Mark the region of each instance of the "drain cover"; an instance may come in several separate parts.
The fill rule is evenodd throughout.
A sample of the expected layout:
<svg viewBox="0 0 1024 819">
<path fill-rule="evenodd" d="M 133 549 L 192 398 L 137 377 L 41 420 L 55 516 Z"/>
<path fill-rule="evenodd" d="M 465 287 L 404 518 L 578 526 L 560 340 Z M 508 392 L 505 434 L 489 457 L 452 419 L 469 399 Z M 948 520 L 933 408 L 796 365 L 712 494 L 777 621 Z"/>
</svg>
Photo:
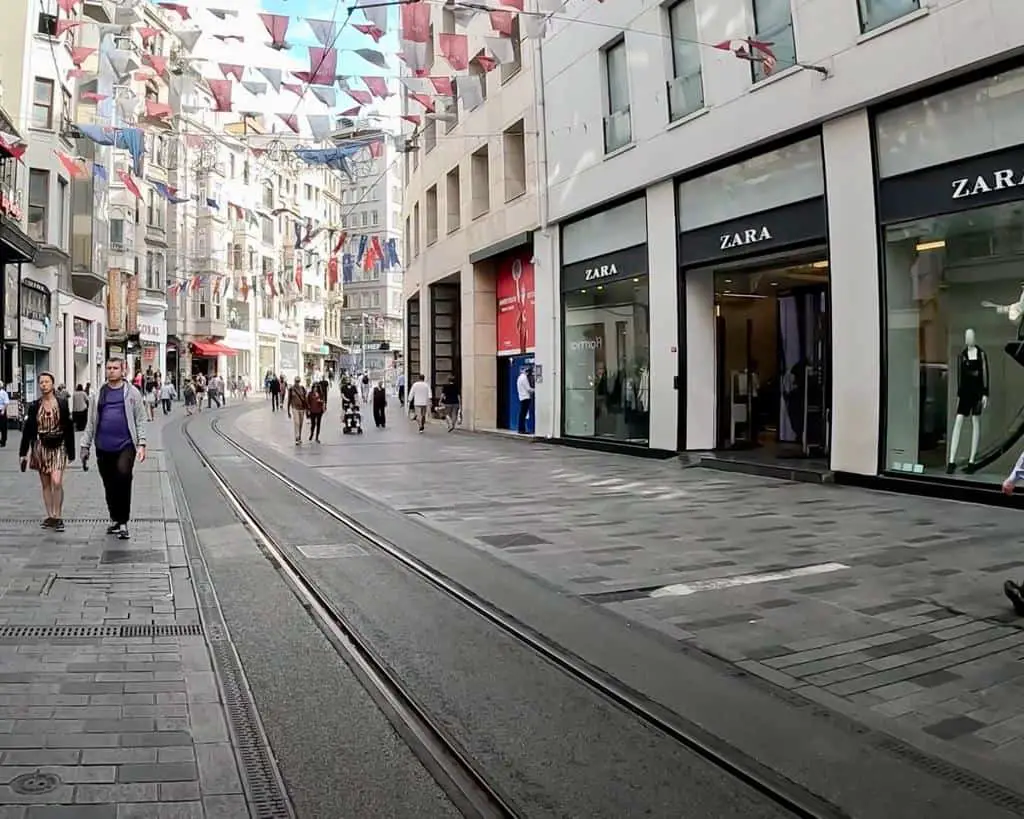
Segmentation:
<svg viewBox="0 0 1024 819">
<path fill-rule="evenodd" d="M 25 795 L 35 795 L 48 793 L 56 789 L 61 783 L 60 778 L 54 774 L 38 772 L 23 774 L 13 779 L 10 783 L 11 789 L 17 793 Z"/>
</svg>

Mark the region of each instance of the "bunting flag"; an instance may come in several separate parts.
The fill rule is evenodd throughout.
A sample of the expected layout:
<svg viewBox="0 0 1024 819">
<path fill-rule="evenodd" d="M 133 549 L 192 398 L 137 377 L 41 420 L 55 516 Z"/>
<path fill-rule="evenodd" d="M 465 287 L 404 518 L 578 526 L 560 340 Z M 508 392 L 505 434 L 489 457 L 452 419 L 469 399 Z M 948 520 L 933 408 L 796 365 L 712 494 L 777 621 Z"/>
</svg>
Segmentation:
<svg viewBox="0 0 1024 819">
<path fill-rule="evenodd" d="M 349 284 L 353 281 L 354 265 L 352 254 L 345 253 L 342 257 L 342 280 L 343 284 Z"/>
<path fill-rule="evenodd" d="M 345 231 L 341 231 L 333 249 L 332 254 L 335 255 L 339 254 L 347 240 L 349 234 Z"/>
<path fill-rule="evenodd" d="M 460 34 L 442 34 L 438 34 L 438 46 L 441 54 L 455 71 L 462 71 L 468 69 L 468 39 L 466 35 Z"/>
<path fill-rule="evenodd" d="M 64 11 L 67 16 L 69 17 L 73 16 L 73 11 L 80 0 L 57 0 L 57 4 L 60 10 Z"/>
<path fill-rule="evenodd" d="M 354 24 L 352 28 L 372 38 L 375 43 L 379 43 L 385 32 L 382 29 L 371 23 L 372 24 Z"/>
<path fill-rule="evenodd" d="M 138 30 L 144 45 L 149 45 L 149 43 L 155 36 L 159 34 L 159 29 L 148 26 L 141 26 Z"/>
<path fill-rule="evenodd" d="M 271 48 L 277 50 L 283 50 L 288 48 L 285 39 L 289 24 L 289 17 L 284 15 L 265 13 L 260 13 L 259 18 L 263 23 L 272 39 L 270 45 Z"/>
<path fill-rule="evenodd" d="M 106 183 L 110 180 L 109 179 L 105 166 L 95 163 L 93 165 L 93 174 L 94 178 Z"/>
<path fill-rule="evenodd" d="M 300 130 L 298 119 L 296 115 L 292 114 L 278 114 L 279 117 L 294 133 L 299 134 Z"/>
<path fill-rule="evenodd" d="M 727 40 L 714 44 L 713 48 L 725 51 L 731 51 L 737 58 L 747 60 L 751 62 L 760 62 L 766 76 L 772 73 L 777 63 L 777 59 L 772 49 L 774 42 L 758 40 L 753 38 L 748 38 L 740 40 Z"/>
<path fill-rule="evenodd" d="M 27 143 L 22 142 L 20 138 L 12 134 L 4 132 L 0 132 L 0 150 L 13 158 L 17 161 L 21 161 L 28 147 Z"/>
<path fill-rule="evenodd" d="M 329 290 L 335 289 L 338 283 L 338 260 L 336 255 L 332 255 L 328 261 L 327 266 L 327 286 Z"/>
<path fill-rule="evenodd" d="M 242 296 L 242 300 L 247 302 L 248 298 L 249 288 L 248 278 L 244 276 L 241 279 L 241 283 L 240 288 Z"/>
<path fill-rule="evenodd" d="M 231 112 L 232 85 L 231 80 L 225 79 L 208 79 L 207 82 L 215 99 L 215 112 Z"/>
<path fill-rule="evenodd" d="M 372 98 L 370 92 L 354 89 L 346 89 L 345 93 L 351 97 L 362 106 L 369 106 L 372 102 Z"/>
<path fill-rule="evenodd" d="M 388 64 L 386 58 L 382 53 L 374 49 L 364 48 L 354 49 L 354 53 L 376 66 L 383 69 L 388 69 Z M 424 45 L 424 54 L 425 52 L 425 43 Z"/>
<path fill-rule="evenodd" d="M 307 18 L 306 21 L 320 45 L 326 49 L 330 49 L 337 38 L 338 34 L 338 30 L 337 23 L 333 20 L 327 20 L 311 19 Z"/>
<path fill-rule="evenodd" d="M 201 285 L 201 275 L 192 275 L 189 286 L 189 291 L 192 292 L 198 290 Z"/>
<path fill-rule="evenodd" d="M 299 292 L 301 293 L 303 286 L 303 267 L 301 254 L 298 254 L 296 259 L 295 276 L 295 284 Z"/>
<path fill-rule="evenodd" d="M 128 171 L 118 169 L 117 174 L 119 178 L 125 186 L 127 190 L 140 200 L 143 198 L 141 193 L 138 187 Z"/>
<path fill-rule="evenodd" d="M 489 12 L 489 17 L 492 29 L 506 37 L 512 37 L 514 24 L 516 15 L 512 12 L 499 10 L 493 10 Z"/>
<path fill-rule="evenodd" d="M 454 91 L 452 81 L 450 78 L 437 76 L 428 78 L 438 95 L 447 96 L 454 96 Z"/>
<path fill-rule="evenodd" d="M 172 115 L 172 109 L 169 104 L 161 103 L 147 99 L 145 102 L 145 114 L 147 118 L 162 119 L 166 119 Z"/>
<path fill-rule="evenodd" d="M 173 187 L 161 182 L 151 180 L 150 184 L 161 197 L 172 204 L 179 204 L 189 201 L 187 197 L 181 197 L 177 196 L 177 188 Z"/>
<path fill-rule="evenodd" d="M 293 83 L 282 83 L 281 87 L 285 90 L 293 93 L 300 98 L 304 96 L 305 90 L 302 85 Z"/>
<path fill-rule="evenodd" d="M 155 71 L 157 75 L 164 75 L 167 69 L 168 63 L 167 58 L 161 55 L 143 54 L 141 58 L 143 64 L 149 66 Z"/>
<path fill-rule="evenodd" d="M 474 59 L 481 67 L 486 74 L 494 70 L 498 64 L 497 60 L 494 59 L 481 53 L 477 55 Z"/>
<path fill-rule="evenodd" d="M 177 13 L 184 22 L 192 18 L 191 17 L 188 7 L 180 4 L 165 2 L 161 2 L 157 4 L 160 8 Z"/>
<path fill-rule="evenodd" d="M 336 49 L 310 46 L 309 51 L 309 56 L 312 76 L 307 81 L 312 85 L 334 85 L 337 72 L 337 61 L 338 53 Z"/>
<path fill-rule="evenodd" d="M 72 178 L 87 178 L 89 174 L 86 168 L 84 159 L 80 157 L 72 157 L 59 150 L 53 151 L 65 169 Z"/>
<path fill-rule="evenodd" d="M 369 90 L 370 94 L 381 99 L 387 99 L 391 94 L 388 88 L 387 80 L 383 77 L 367 76 L 363 76 L 362 80 Z"/>
<path fill-rule="evenodd" d="M 239 64 L 218 63 L 218 66 L 225 79 L 233 75 L 238 82 L 242 81 L 244 66 Z"/>
<path fill-rule="evenodd" d="M 424 107 L 428 112 L 433 113 L 435 112 L 435 103 L 431 98 L 425 95 L 416 93 L 410 93 L 409 98 L 415 101 Z"/>
<path fill-rule="evenodd" d="M 92 47 L 85 47 L 77 46 L 72 48 L 70 56 L 72 62 L 76 67 L 81 68 L 83 62 L 96 52 L 96 49 Z"/>
<path fill-rule="evenodd" d="M 65 20 L 61 19 L 56 21 L 56 37 L 60 37 L 69 30 L 83 25 L 83 21 L 71 20 Z"/>
</svg>

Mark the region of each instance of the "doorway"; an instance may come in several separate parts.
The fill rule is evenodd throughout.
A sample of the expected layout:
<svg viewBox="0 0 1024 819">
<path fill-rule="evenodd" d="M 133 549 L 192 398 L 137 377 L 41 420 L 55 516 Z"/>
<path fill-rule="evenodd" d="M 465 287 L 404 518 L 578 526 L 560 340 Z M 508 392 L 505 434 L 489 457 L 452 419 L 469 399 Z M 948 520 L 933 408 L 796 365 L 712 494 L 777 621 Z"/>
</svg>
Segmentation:
<svg viewBox="0 0 1024 819">
<path fill-rule="evenodd" d="M 820 254 L 793 262 L 715 271 L 717 443 L 718 449 L 766 459 L 827 458 L 830 432 L 831 366 L 828 264 Z"/>
</svg>

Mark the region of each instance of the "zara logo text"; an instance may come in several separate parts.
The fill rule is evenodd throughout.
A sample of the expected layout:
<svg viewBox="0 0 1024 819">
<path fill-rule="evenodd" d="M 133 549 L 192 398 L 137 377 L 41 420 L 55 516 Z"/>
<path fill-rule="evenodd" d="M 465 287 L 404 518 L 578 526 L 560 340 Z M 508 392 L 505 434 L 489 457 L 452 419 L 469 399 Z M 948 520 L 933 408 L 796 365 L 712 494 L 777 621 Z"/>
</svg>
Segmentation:
<svg viewBox="0 0 1024 819">
<path fill-rule="evenodd" d="M 617 275 L 618 272 L 615 264 L 611 264 L 585 270 L 585 281 L 592 281 L 608 277 Z"/>
<path fill-rule="evenodd" d="M 763 226 L 758 229 L 755 228 L 731 234 L 727 234 L 720 236 L 720 249 L 725 250 L 769 240 L 773 238 L 767 227 Z"/>
<path fill-rule="evenodd" d="M 952 199 L 965 198 L 1002 189 L 1024 186 L 1024 172 L 1015 178 L 1015 172 L 1011 169 L 997 170 L 989 176 L 980 176 L 973 178 L 963 178 L 954 180 L 951 184 L 953 190 Z"/>
</svg>

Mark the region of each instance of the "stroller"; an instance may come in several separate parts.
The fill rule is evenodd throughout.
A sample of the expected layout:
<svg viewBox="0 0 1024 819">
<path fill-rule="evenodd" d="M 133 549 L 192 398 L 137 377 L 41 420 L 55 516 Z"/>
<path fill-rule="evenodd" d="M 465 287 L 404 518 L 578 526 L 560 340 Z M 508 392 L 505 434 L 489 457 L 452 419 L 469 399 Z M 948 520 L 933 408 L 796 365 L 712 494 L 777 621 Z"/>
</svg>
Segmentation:
<svg viewBox="0 0 1024 819">
<path fill-rule="evenodd" d="M 361 417 L 361 413 L 358 400 L 354 400 L 344 396 L 342 398 L 342 430 L 343 434 L 363 434 Z"/>
</svg>

